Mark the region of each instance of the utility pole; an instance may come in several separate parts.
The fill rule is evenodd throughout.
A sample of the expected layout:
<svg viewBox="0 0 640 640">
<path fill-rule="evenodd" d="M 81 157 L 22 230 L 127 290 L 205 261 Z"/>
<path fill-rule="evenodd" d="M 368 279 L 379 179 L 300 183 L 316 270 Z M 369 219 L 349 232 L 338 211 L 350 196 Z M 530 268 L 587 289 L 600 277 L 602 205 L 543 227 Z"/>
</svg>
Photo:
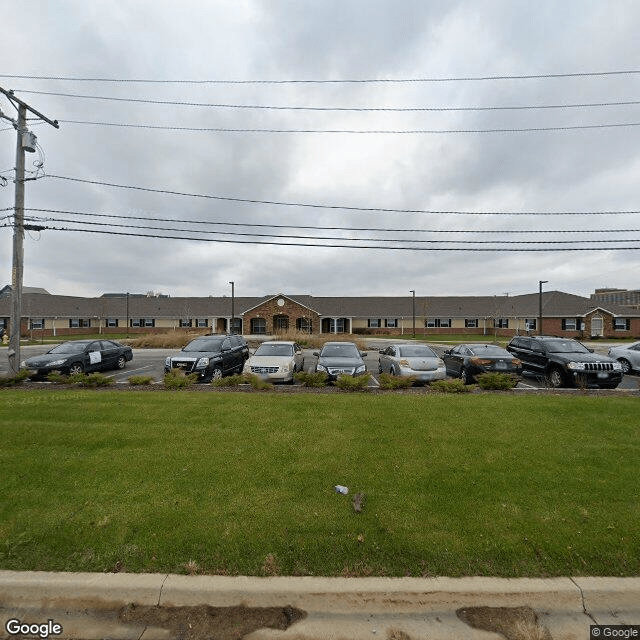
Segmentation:
<svg viewBox="0 0 640 640">
<path fill-rule="evenodd" d="M 228 282 L 231 286 L 232 293 L 231 300 L 231 319 L 230 323 L 229 332 L 232 336 L 234 334 L 235 316 L 235 282 L 233 281 Z"/>
<path fill-rule="evenodd" d="M 24 251 L 23 247 L 24 235 L 24 194 L 25 172 L 25 150 L 35 151 L 35 137 L 27 128 L 27 110 L 54 127 L 59 128 L 58 122 L 49 119 L 13 95 L 13 91 L 7 90 L 0 87 L 0 93 L 4 94 L 18 111 L 18 117 L 17 121 L 12 120 L 0 112 L 0 116 L 11 121 L 17 133 L 15 179 L 14 220 L 12 283 L 12 300 L 8 355 L 10 369 L 15 373 L 19 372 L 20 364 L 20 337 L 21 327 Z"/>
</svg>

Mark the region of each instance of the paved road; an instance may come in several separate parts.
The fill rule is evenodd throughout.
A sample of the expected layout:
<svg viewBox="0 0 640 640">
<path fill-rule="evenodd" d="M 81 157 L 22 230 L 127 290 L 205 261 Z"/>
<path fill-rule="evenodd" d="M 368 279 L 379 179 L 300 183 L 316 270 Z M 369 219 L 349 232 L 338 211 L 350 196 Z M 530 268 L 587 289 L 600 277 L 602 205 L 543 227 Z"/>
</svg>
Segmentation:
<svg viewBox="0 0 640 640">
<path fill-rule="evenodd" d="M 129 362 L 124 370 L 104 372 L 108 376 L 113 377 L 115 381 L 125 383 L 132 375 L 151 375 L 155 381 L 162 381 L 164 374 L 164 362 L 166 357 L 176 353 L 176 349 L 135 349 L 133 361 Z M 389 344 L 389 341 L 369 339 L 365 361 L 368 371 L 372 373 L 372 379 L 369 384 L 373 388 L 378 387 L 378 350 Z M 31 345 L 20 348 L 24 359 L 39 355 L 50 349 L 52 345 Z M 546 388 L 544 380 L 526 375 L 519 384 L 518 388 Z M 625 376 L 619 388 L 637 390 L 640 386 L 640 377 L 636 375 Z M 313 371 L 317 360 L 313 354 L 313 350 L 304 350 L 305 364 L 305 371 Z M 0 349 L 0 375 L 8 373 L 8 362 L 5 351 Z M 609 345 L 599 344 L 593 346 L 597 352 L 606 355 Z M 433 344 L 433 348 L 440 355 L 449 347 L 443 344 Z"/>
</svg>

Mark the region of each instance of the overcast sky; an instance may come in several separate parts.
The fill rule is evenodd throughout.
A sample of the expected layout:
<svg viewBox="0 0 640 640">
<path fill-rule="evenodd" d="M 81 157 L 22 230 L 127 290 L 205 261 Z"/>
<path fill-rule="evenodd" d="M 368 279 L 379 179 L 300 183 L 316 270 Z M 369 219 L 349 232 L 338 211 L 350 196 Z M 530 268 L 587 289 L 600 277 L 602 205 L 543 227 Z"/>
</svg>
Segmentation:
<svg viewBox="0 0 640 640">
<path fill-rule="evenodd" d="M 55 294 L 98 296 L 106 292 L 160 292 L 176 296 L 229 295 L 232 280 L 238 297 L 272 294 L 350 295 L 512 295 L 536 292 L 541 279 L 547 288 L 588 296 L 598 286 L 637 288 L 640 269 L 640 215 L 513 215 L 526 213 L 629 211 L 640 210 L 640 126 L 615 126 L 640 123 L 640 105 L 619 105 L 640 100 L 640 73 L 528 78 L 520 77 L 640 70 L 640 4 L 635 0 L 186 0 L 59 0 L 4 0 L 1 20 L 0 85 L 48 117 L 60 121 L 60 128 L 29 121 L 41 148 L 27 157 L 27 169 L 43 177 L 26 183 L 26 217 L 49 229 L 25 235 L 24 286 L 43 287 Z M 11 216 L 14 199 L 15 132 L 8 120 L 0 120 L 0 174 L 8 180 L 0 195 L 0 217 Z M 12 228 L 0 228 L 0 285 L 12 282 Z M 255 242 L 350 245 L 400 248 L 290 247 Z M 1 95 L 0 110 L 13 119 L 17 110 Z M 145 238 L 115 233 L 188 237 L 194 240 Z M 166 82 L 98 82 L 79 78 L 162 81 Z M 469 107 L 519 107 L 555 107 L 532 109 L 469 109 Z M 446 251 L 442 248 L 504 249 L 500 251 Z M 431 81 L 399 82 L 343 82 L 374 79 Z M 312 109 L 254 109 L 240 107 L 316 107 Z M 128 127 L 80 122 L 144 125 Z M 149 189 L 118 188 L 97 182 Z"/>
</svg>

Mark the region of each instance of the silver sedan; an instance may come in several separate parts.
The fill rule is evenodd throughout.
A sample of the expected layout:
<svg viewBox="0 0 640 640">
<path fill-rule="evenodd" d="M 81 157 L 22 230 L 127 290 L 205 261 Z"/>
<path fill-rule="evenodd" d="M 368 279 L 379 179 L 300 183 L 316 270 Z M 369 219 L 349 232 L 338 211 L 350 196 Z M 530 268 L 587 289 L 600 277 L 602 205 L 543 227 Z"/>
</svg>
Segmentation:
<svg viewBox="0 0 640 640">
<path fill-rule="evenodd" d="M 392 344 L 379 352 L 379 373 L 388 373 L 399 376 L 408 377 L 413 377 L 419 382 L 425 383 L 446 378 L 445 362 L 428 346 L 420 344 Z"/>
<path fill-rule="evenodd" d="M 617 346 L 609 349 L 608 356 L 617 360 L 620 362 L 623 368 L 623 373 L 628 374 L 635 370 L 636 371 L 640 372 L 640 342 Z"/>
</svg>

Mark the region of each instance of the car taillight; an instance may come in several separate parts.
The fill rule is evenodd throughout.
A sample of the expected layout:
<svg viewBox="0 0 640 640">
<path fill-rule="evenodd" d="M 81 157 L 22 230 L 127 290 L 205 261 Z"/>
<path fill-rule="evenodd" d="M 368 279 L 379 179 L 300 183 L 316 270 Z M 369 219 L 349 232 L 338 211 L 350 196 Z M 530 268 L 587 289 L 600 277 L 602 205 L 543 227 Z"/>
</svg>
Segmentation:
<svg viewBox="0 0 640 640">
<path fill-rule="evenodd" d="M 470 363 L 476 366 L 484 366 L 489 365 L 493 362 L 489 359 L 482 359 L 478 357 L 473 357 L 475 358 L 470 359 Z"/>
<path fill-rule="evenodd" d="M 513 359 L 511 362 L 513 366 L 518 367 L 519 367 L 523 364 L 522 363 L 520 359 Z"/>
</svg>

